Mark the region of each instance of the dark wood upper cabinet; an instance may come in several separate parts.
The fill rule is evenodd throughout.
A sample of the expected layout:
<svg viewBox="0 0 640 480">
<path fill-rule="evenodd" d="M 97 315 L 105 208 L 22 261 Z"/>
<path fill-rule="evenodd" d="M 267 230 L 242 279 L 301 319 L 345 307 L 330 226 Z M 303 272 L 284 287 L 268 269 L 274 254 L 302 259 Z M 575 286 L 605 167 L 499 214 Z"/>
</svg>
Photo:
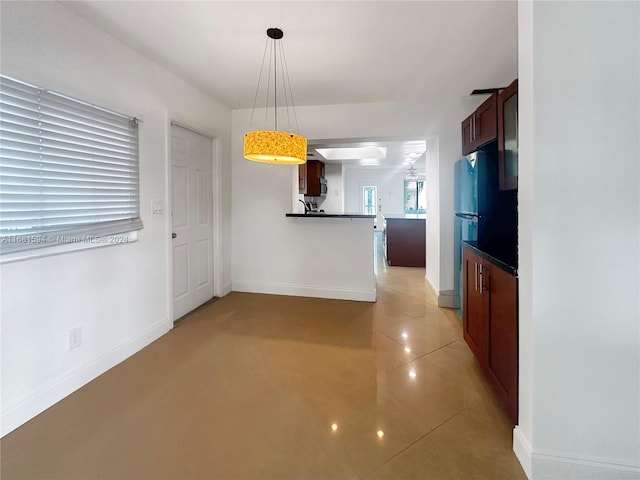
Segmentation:
<svg viewBox="0 0 640 480">
<path fill-rule="evenodd" d="M 301 164 L 298 166 L 298 170 L 299 176 L 298 174 L 299 182 L 299 194 L 306 194 L 307 190 L 307 163 L 303 163 L 305 164 Z"/>
<path fill-rule="evenodd" d="M 463 119 L 461 132 L 462 136 L 462 154 L 466 155 L 474 151 L 473 125 L 474 114 L 472 114 L 464 120 Z"/>
<path fill-rule="evenodd" d="M 316 160 L 308 160 L 305 165 L 299 165 L 299 184 L 301 183 L 300 174 L 301 167 L 305 167 L 306 184 L 305 191 L 303 192 L 299 190 L 299 193 L 303 193 L 307 196 L 311 196 L 315 197 L 326 196 L 326 182 L 324 181 L 325 173 L 325 166 L 323 162 Z"/>
<path fill-rule="evenodd" d="M 517 79 L 500 93 L 497 98 L 498 140 L 499 180 L 499 186 L 501 190 L 510 190 L 517 189 L 518 185 L 518 81 Z"/>
<path fill-rule="evenodd" d="M 497 94 L 494 93 L 473 112 L 470 116 L 463 120 L 461 128 L 462 142 L 462 154 L 467 155 L 497 138 Z"/>
<path fill-rule="evenodd" d="M 496 139 L 497 137 L 497 94 L 493 94 L 484 102 L 479 106 L 475 113 L 475 117 L 474 132 L 476 144 L 478 148 Z"/>
</svg>

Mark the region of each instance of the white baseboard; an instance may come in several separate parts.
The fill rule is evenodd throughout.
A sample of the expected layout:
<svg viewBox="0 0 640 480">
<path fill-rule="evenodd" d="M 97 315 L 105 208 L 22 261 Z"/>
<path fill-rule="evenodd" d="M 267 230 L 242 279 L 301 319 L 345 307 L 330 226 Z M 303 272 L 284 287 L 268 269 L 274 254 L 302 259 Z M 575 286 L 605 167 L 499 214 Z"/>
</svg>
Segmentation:
<svg viewBox="0 0 640 480">
<path fill-rule="evenodd" d="M 444 291 L 440 291 L 438 297 L 438 306 L 445 308 L 455 308 L 454 295 L 453 290 L 448 290 Z"/>
<path fill-rule="evenodd" d="M 513 441 L 513 449 L 528 478 L 534 480 L 640 480 L 640 465 L 632 463 L 624 463 L 617 459 L 578 456 L 561 452 L 555 452 L 543 450 L 533 450 L 529 442 L 517 425 L 514 430 Z"/>
<path fill-rule="evenodd" d="M 428 276 L 425 275 L 425 277 L 427 285 L 432 293 L 436 299 L 437 300 L 439 293 L 431 281 Z"/>
<path fill-rule="evenodd" d="M 376 293 L 375 286 L 372 290 L 348 289 L 341 289 L 332 287 L 310 286 L 282 284 L 268 283 L 242 282 L 233 282 L 232 287 L 232 291 L 242 292 L 296 296 L 359 301 L 372 302 L 376 302 Z"/>
<path fill-rule="evenodd" d="M 455 308 L 454 296 L 453 295 L 453 290 L 438 291 L 432 283 L 428 276 L 425 276 L 426 281 L 427 285 L 433 294 L 436 298 L 437 306 L 445 308 Z"/>
<path fill-rule="evenodd" d="M 580 457 L 562 453 L 534 451 L 532 464 L 533 480 L 640 480 L 640 466 L 621 462 L 615 459 L 606 459 L 590 457 Z"/>
<path fill-rule="evenodd" d="M 516 425 L 513 432 L 513 450 L 523 469 L 528 479 L 532 479 L 532 449 L 528 440 L 520 428 Z"/>
<path fill-rule="evenodd" d="M 230 283 L 225 283 L 222 288 L 221 297 L 225 296 L 231 292 L 232 290 L 232 284 Z"/>
<path fill-rule="evenodd" d="M 0 420 L 0 437 L 4 436 L 20 426 L 97 377 L 120 363 L 168 332 L 173 324 L 166 319 L 150 327 L 125 343 L 117 347 L 91 363 L 83 366 L 56 381 L 54 384 L 45 387 L 25 400 L 3 411 Z"/>
</svg>

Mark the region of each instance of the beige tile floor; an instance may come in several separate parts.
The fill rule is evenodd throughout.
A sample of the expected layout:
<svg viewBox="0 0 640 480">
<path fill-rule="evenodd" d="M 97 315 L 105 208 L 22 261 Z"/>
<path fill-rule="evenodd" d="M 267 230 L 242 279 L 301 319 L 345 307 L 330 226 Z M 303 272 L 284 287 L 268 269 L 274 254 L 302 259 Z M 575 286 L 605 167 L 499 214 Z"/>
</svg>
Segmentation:
<svg viewBox="0 0 640 480">
<path fill-rule="evenodd" d="M 443 479 L 526 479 L 511 449 L 512 426 L 492 395 L 462 337 L 460 323 L 452 312 L 438 308 L 425 283 L 424 269 L 388 267 L 376 259 L 378 302 L 370 303 L 235 293 L 207 304 L 186 317 L 174 330 L 2 439 L 1 479 Z"/>
</svg>

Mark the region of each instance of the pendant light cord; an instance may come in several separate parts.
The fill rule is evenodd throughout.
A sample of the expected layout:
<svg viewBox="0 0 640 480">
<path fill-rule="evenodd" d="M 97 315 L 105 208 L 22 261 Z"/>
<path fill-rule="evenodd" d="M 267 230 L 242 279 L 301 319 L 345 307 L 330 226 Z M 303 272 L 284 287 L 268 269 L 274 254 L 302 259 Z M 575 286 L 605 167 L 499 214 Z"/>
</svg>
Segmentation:
<svg viewBox="0 0 640 480">
<path fill-rule="evenodd" d="M 254 116 L 266 59 L 269 46 L 271 46 L 269 53 L 269 71 L 267 74 L 267 89 L 265 113 L 265 125 L 266 127 L 269 104 L 269 97 L 271 66 L 271 58 L 273 55 L 274 75 L 274 129 L 278 131 L 277 78 L 277 66 L 278 56 L 277 43 L 278 39 L 273 38 L 273 43 L 269 43 L 270 38 L 266 39 L 263 56 L 252 107 L 249 125 L 250 130 L 252 128 Z M 286 113 L 290 133 L 292 129 L 289 107 L 289 96 L 291 100 L 291 108 L 293 111 L 293 118 L 295 126 L 295 132 L 299 132 L 299 127 L 290 78 L 289 77 L 288 67 L 284 50 L 283 40 L 279 39 L 281 43 L 279 52 L 281 67 L 281 71 Z"/>
<path fill-rule="evenodd" d="M 251 128 L 253 120 L 254 113 L 257 101 L 258 93 L 259 93 L 260 81 L 262 77 L 267 49 L 269 42 L 268 38 L 265 43 L 265 47 L 264 49 L 262 62 L 258 80 L 252 108 L 250 119 L 250 123 L 249 127 Z"/>
<path fill-rule="evenodd" d="M 281 49 L 282 61 L 281 63 L 283 71 L 283 76 L 286 72 L 285 93 L 285 100 L 286 98 L 286 85 L 288 84 L 291 101 L 295 124 L 295 132 L 300 132 L 298 122 L 292 90 L 291 83 L 289 76 L 288 68 L 284 51 L 284 46 L 285 45 L 281 44 Z M 289 110 L 287 104 L 287 115 L 289 124 L 289 128 L 291 132 L 291 123 L 289 117 Z"/>
<path fill-rule="evenodd" d="M 273 48 L 274 70 L 274 117 L 275 131 L 278 131 L 277 118 L 277 110 L 278 106 L 277 101 L 277 41 L 274 37 L 273 42 Z"/>
</svg>

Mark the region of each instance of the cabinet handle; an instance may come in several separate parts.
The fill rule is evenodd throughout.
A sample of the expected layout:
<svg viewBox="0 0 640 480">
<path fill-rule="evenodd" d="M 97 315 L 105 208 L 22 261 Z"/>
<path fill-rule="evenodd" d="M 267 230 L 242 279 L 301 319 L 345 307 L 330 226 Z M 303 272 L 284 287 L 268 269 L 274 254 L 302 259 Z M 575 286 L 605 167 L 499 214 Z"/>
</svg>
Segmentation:
<svg viewBox="0 0 640 480">
<path fill-rule="evenodd" d="M 469 137 L 470 137 L 469 140 L 470 144 L 473 140 L 473 115 L 470 119 L 469 132 L 470 132 Z"/>
<path fill-rule="evenodd" d="M 473 137 L 475 140 L 476 136 L 476 120 L 475 115 L 472 117 L 473 121 L 472 125 Z"/>
<path fill-rule="evenodd" d="M 482 295 L 483 291 L 483 281 L 484 269 L 482 263 L 480 266 L 480 282 L 479 291 Z"/>
<path fill-rule="evenodd" d="M 478 291 L 478 265 L 475 261 L 474 263 L 475 271 L 475 291 Z"/>
</svg>

